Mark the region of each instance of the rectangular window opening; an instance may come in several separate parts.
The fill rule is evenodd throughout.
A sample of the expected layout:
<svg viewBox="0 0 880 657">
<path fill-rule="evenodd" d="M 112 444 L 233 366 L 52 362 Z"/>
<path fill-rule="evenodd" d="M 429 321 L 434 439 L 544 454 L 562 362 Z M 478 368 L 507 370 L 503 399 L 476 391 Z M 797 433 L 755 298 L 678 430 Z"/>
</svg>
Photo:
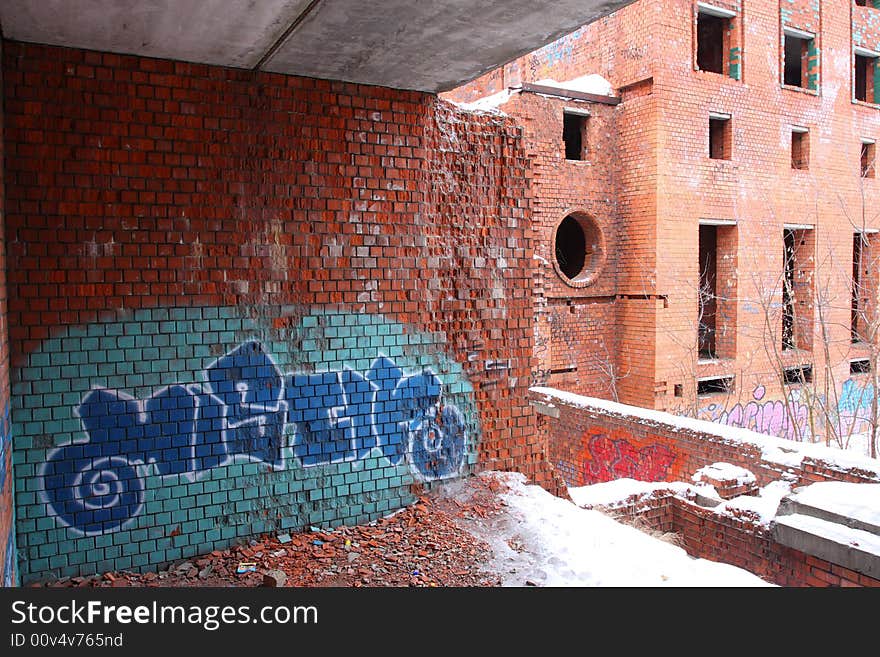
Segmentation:
<svg viewBox="0 0 880 657">
<path fill-rule="evenodd" d="M 724 70 L 724 50 L 725 35 L 729 29 L 729 19 L 699 12 L 697 23 L 697 65 L 700 70 L 722 74 Z"/>
<path fill-rule="evenodd" d="M 783 83 L 788 86 L 814 89 L 815 85 L 811 83 L 811 71 L 815 60 L 814 45 L 814 39 L 797 33 L 797 35 L 786 32 L 784 36 L 784 50 Z"/>
<path fill-rule="evenodd" d="M 813 316 L 813 278 L 815 241 L 812 227 L 794 227 L 790 226 L 783 229 L 782 321 L 782 350 L 796 349 L 803 350 L 812 350 Z"/>
<path fill-rule="evenodd" d="M 731 147 L 732 143 L 730 119 L 717 116 L 710 116 L 709 123 L 709 155 L 711 159 L 718 159 L 727 160 L 731 159 Z"/>
<path fill-rule="evenodd" d="M 716 330 L 717 305 L 717 226 L 711 225 L 699 225 L 699 293 L 698 345 L 699 359 L 714 359 L 717 355 Z"/>
<path fill-rule="evenodd" d="M 868 358 L 862 358 L 860 359 L 854 359 L 850 361 L 850 368 L 849 370 L 851 375 L 866 374 L 871 373 L 872 369 L 870 359 Z"/>
<path fill-rule="evenodd" d="M 683 397 L 683 384 L 674 384 L 674 397 L 678 397 L 679 398 Z"/>
<path fill-rule="evenodd" d="M 851 339 L 852 343 L 857 343 L 862 341 L 862 310 L 863 280 L 861 275 L 862 263 L 862 250 L 863 234 L 858 232 L 853 234 L 852 279 L 851 324 Z"/>
<path fill-rule="evenodd" d="M 804 170 L 809 170 L 809 132 L 802 130 L 793 130 L 791 138 L 791 169 Z"/>
<path fill-rule="evenodd" d="M 586 145 L 586 132 L 588 116 L 568 112 L 564 112 L 563 117 L 563 139 L 565 146 L 565 159 L 579 161 L 585 159 Z"/>
<path fill-rule="evenodd" d="M 794 385 L 810 383 L 812 382 L 812 365 L 801 365 L 783 369 L 783 380 L 786 385 Z"/>
<path fill-rule="evenodd" d="M 876 145 L 872 142 L 863 141 L 861 144 L 860 157 L 860 174 L 862 178 L 875 178 L 875 155 Z"/>
<path fill-rule="evenodd" d="M 726 394 L 734 391 L 734 376 L 727 376 L 725 377 L 716 377 L 698 380 L 697 385 L 697 395 L 700 396 L 716 394 Z"/>
<path fill-rule="evenodd" d="M 784 240 L 783 291 L 782 342 L 783 350 L 795 348 L 794 337 L 794 297 L 793 290 L 794 286 L 795 234 L 794 230 L 785 229 L 783 232 Z"/>
<path fill-rule="evenodd" d="M 855 54 L 854 79 L 854 96 L 856 100 L 873 104 L 877 102 L 877 91 L 875 82 L 875 78 L 877 73 L 877 57 L 864 54 Z"/>
</svg>

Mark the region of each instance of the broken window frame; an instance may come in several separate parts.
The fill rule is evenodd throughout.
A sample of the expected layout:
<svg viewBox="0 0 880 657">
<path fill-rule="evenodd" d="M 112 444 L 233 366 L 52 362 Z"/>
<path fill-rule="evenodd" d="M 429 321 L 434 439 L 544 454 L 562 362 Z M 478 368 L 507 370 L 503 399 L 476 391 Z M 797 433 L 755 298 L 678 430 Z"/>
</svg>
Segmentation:
<svg viewBox="0 0 880 657">
<path fill-rule="evenodd" d="M 721 376 L 701 377 L 697 379 L 697 397 L 702 398 L 719 394 L 729 394 L 735 392 L 735 375 L 725 375 Z"/>
</svg>

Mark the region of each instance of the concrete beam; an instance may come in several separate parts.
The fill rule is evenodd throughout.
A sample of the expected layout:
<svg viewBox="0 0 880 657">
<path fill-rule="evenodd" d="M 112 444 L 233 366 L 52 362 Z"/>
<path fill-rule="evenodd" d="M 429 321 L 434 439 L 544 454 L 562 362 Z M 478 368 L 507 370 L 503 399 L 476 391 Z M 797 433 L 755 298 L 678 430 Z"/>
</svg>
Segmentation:
<svg viewBox="0 0 880 657">
<path fill-rule="evenodd" d="M 6 39 L 253 69 L 432 92 L 448 90 L 557 39 L 633 0 L 441 0 L 415 2 L 411 0 L 251 0 L 247 3 L 213 0 L 0 0 L 0 22 Z"/>
</svg>

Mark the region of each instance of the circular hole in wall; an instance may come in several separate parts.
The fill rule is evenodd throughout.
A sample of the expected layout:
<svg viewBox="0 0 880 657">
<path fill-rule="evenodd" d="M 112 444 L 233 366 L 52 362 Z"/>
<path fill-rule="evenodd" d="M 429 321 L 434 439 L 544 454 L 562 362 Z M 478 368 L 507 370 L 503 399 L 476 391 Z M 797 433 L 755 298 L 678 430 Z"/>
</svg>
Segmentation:
<svg viewBox="0 0 880 657">
<path fill-rule="evenodd" d="M 594 220 L 584 213 L 572 213 L 565 217 L 556 228 L 554 239 L 554 265 L 560 276 L 570 285 L 577 287 L 583 287 L 595 281 L 604 263 L 604 240 L 601 230 Z"/>
</svg>

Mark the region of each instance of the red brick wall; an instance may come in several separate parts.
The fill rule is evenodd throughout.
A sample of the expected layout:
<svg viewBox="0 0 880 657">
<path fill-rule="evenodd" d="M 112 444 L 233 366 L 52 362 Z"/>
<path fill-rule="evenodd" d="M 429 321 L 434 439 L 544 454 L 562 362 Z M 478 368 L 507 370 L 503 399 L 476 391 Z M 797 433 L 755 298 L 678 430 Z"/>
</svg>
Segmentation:
<svg viewBox="0 0 880 657">
<path fill-rule="evenodd" d="M 612 375 L 616 371 L 618 346 L 614 326 L 616 309 L 617 267 L 616 259 L 618 222 L 616 200 L 605 192 L 614 186 L 615 168 L 612 155 L 616 139 L 614 108 L 610 105 L 524 93 L 513 95 L 502 111 L 522 121 L 526 149 L 531 163 L 531 196 L 541 198 L 541 203 L 533 211 L 533 228 L 537 237 L 535 244 L 535 266 L 540 274 L 542 307 L 535 330 L 548 336 L 548 348 L 539 354 L 534 380 L 560 387 L 597 389 L 612 398 L 615 394 Z M 574 282 L 557 273 L 555 242 L 556 229 L 568 215 L 578 216 L 594 230 L 601 252 Z M 590 113 L 586 121 L 583 160 L 565 160 L 563 133 L 563 114 L 567 107 Z"/>
<path fill-rule="evenodd" d="M 617 200 L 617 249 L 608 255 L 617 263 L 617 294 L 648 298 L 617 298 L 621 323 L 617 329 L 618 369 L 627 375 L 617 386 L 621 401 L 728 422 L 753 406 L 769 417 L 777 400 L 823 396 L 832 412 L 851 413 L 850 391 L 866 385 L 866 376 L 850 377 L 848 362 L 869 352 L 848 339 L 853 227 L 878 228 L 870 210 L 880 198 L 878 178 L 859 178 L 860 138 L 880 139 L 880 113 L 875 105 L 853 101 L 853 45 L 880 50 L 880 9 L 856 6 L 831 8 L 804 0 L 781 4 L 774 1 L 713 3 L 737 12 L 726 40 L 730 53 L 725 74 L 697 70 L 695 57 L 697 13 L 695 0 L 640 0 L 449 94 L 465 102 L 514 84 L 550 77 L 562 81 L 595 72 L 606 77 L 624 102 L 615 110 L 617 174 L 611 187 L 599 188 L 595 179 L 587 194 L 606 193 Z M 719 319 L 723 319 L 720 360 L 712 363 L 698 362 L 698 224 L 702 218 L 737 221 L 723 272 L 719 271 L 719 295 L 727 295 Z M 782 231 L 785 224 L 814 224 L 815 257 L 798 273 L 795 312 L 803 349 L 781 354 Z M 818 53 L 818 91 L 782 85 L 784 27 L 813 32 Z M 730 161 L 709 158 L 709 112 L 730 114 Z M 798 439 L 811 432 L 826 434 L 824 422 L 810 424 L 805 406 L 795 410 L 796 422 L 772 422 L 776 434 Z M 791 126 L 809 129 L 809 170 L 791 168 Z M 727 394 L 697 395 L 697 377 L 734 376 L 734 386 Z M 805 387 L 782 384 L 782 368 L 812 364 L 813 383 Z M 605 397 L 607 386 L 568 378 L 554 383 L 588 395 Z M 538 215 L 546 199 L 536 192 L 535 211 Z M 871 262 L 871 285 L 877 280 L 877 262 Z M 870 390 L 859 413 L 868 414 Z M 538 234 L 536 250 L 551 237 Z M 525 125 L 534 118 L 525 111 Z"/>
<path fill-rule="evenodd" d="M 439 453 L 439 463 L 461 462 L 462 472 L 485 467 L 518 470 L 553 488 L 526 397 L 533 357 L 531 282 L 532 245 L 525 156 L 519 131 L 509 119 L 465 114 L 421 93 L 159 60 L 7 42 L 3 52 L 10 332 L 17 453 L 19 547 L 24 580 L 113 568 L 142 568 L 213 549 L 245 535 L 315 524 L 363 521 L 409 502 L 420 481 L 386 442 L 378 454 L 309 456 L 307 443 L 280 453 L 287 466 L 268 465 L 266 455 L 213 468 L 210 480 L 176 460 L 154 475 L 102 460 L 131 474 L 123 517 L 63 515 L 65 471 L 57 462 L 79 468 L 103 434 L 85 429 L 87 413 L 129 413 L 122 427 L 143 421 L 134 408 L 168 389 L 185 398 L 210 389 L 209 370 L 243 344 L 260 346 L 259 371 L 280 371 L 285 395 L 301 373 L 326 372 L 333 381 L 346 381 L 383 354 L 404 370 L 386 369 L 387 376 L 412 381 L 428 370 L 442 382 L 426 386 L 463 416 L 444 415 L 446 435 L 467 439 L 466 452 Z M 331 405 L 344 409 L 361 440 L 376 441 L 398 420 L 380 428 L 373 408 L 351 382 Z M 118 400 L 114 404 L 76 408 L 95 395 Z M 250 412 L 229 396 L 220 413 Z M 305 414 L 290 397 L 289 413 Z"/>
<path fill-rule="evenodd" d="M 0 585 L 11 586 L 16 582 L 15 535 L 14 525 L 12 459 L 12 436 L 9 416 L 10 410 L 8 324 L 7 301 L 7 276 L 5 234 L 5 189 L 3 172 L 0 168 L 0 560 Z M 3 110 L 0 102 L 0 162 L 3 158 Z M 2 88 L 2 73 L 0 73 L 0 88 Z M 2 44 L 0 44 L 0 56 L 2 56 Z"/>
</svg>

